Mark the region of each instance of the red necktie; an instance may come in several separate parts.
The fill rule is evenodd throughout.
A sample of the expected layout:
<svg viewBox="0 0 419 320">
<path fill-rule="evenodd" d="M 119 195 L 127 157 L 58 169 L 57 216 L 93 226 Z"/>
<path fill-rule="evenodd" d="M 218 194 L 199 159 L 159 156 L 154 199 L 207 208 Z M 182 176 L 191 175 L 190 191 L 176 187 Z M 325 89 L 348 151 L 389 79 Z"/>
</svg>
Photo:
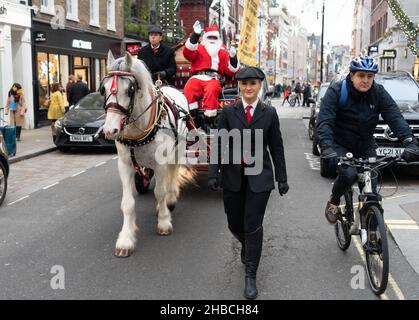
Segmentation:
<svg viewBox="0 0 419 320">
<path fill-rule="evenodd" d="M 158 48 L 152 48 L 154 56 L 155 55 L 156 55 L 158 51 Z"/>
<path fill-rule="evenodd" d="M 251 124 L 252 120 L 252 116 L 250 111 L 253 109 L 253 106 L 249 105 L 246 108 L 246 117 L 249 124 Z"/>
</svg>

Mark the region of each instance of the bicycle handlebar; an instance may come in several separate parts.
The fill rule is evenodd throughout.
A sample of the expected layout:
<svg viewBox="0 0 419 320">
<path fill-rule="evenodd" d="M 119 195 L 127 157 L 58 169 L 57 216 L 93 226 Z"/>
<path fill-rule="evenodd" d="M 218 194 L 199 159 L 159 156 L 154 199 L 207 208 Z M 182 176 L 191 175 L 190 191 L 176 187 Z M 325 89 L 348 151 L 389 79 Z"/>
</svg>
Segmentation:
<svg viewBox="0 0 419 320">
<path fill-rule="evenodd" d="M 359 158 L 359 159 L 354 158 L 352 154 L 348 153 L 345 157 L 340 157 L 339 160 L 339 164 L 344 164 L 355 167 L 362 167 L 366 166 L 372 168 L 376 168 L 380 166 L 380 164 L 384 163 L 386 164 L 382 167 L 385 167 L 389 166 L 396 162 L 403 161 L 404 163 L 404 160 L 401 155 L 393 156 L 386 156 L 382 158 L 378 159 L 375 157 L 373 157 L 366 159 Z"/>
</svg>

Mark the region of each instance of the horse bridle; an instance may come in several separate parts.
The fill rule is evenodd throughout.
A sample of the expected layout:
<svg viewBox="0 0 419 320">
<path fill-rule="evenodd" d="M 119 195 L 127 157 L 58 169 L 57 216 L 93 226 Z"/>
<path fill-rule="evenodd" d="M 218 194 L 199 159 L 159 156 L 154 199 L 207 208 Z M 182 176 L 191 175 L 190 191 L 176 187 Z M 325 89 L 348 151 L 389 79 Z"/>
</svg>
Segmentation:
<svg viewBox="0 0 419 320">
<path fill-rule="evenodd" d="M 101 83 L 99 90 L 102 96 L 105 96 L 106 92 L 105 88 L 103 84 L 105 79 L 113 78 L 110 90 L 110 94 L 105 98 L 104 105 L 105 113 L 112 112 L 121 113 L 125 115 L 127 120 L 130 118 L 133 110 L 136 91 L 140 89 L 139 85 L 133 73 L 122 71 L 111 71 L 104 77 Z M 130 103 L 127 109 L 118 103 L 118 78 L 127 78 L 130 82 L 127 94 L 130 99 Z M 112 96 L 115 96 L 116 103 L 107 103 Z"/>
</svg>

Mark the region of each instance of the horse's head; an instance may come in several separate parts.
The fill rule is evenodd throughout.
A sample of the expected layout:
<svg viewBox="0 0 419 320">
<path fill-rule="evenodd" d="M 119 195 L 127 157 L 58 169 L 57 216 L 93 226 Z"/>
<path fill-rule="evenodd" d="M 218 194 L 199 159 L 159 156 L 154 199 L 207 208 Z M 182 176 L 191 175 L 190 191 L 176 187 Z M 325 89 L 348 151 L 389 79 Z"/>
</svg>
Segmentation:
<svg viewBox="0 0 419 320">
<path fill-rule="evenodd" d="M 115 60 L 111 52 L 109 52 L 107 69 L 108 73 L 102 81 L 99 91 L 105 97 L 105 103 L 104 107 L 106 112 L 106 118 L 104 127 L 104 131 L 106 138 L 114 140 L 119 136 L 123 128 L 123 123 L 129 120 L 133 112 L 135 96 L 140 89 L 139 84 L 133 69 L 133 65 L 134 61 L 132 56 L 128 53 L 123 57 Z"/>
</svg>

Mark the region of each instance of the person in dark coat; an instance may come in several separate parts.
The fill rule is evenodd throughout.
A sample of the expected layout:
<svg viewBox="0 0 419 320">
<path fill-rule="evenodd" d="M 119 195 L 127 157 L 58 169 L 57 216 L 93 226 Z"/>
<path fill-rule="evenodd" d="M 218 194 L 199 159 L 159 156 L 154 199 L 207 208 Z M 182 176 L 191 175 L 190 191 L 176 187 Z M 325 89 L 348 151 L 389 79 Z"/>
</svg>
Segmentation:
<svg viewBox="0 0 419 320">
<path fill-rule="evenodd" d="M 309 100 L 312 96 L 312 92 L 311 85 L 308 81 L 304 87 L 303 94 L 303 107 L 308 106 L 306 107 L 310 107 L 310 103 Z"/>
<path fill-rule="evenodd" d="M 83 82 L 83 79 L 81 75 L 77 75 L 77 82 L 70 86 L 69 103 L 70 107 L 72 105 L 76 105 L 81 99 L 90 93 L 90 91 L 86 83 Z"/>
<path fill-rule="evenodd" d="M 397 137 L 403 144 L 405 148 L 403 156 L 407 162 L 419 161 L 419 148 L 418 143 L 406 121 L 403 117 L 397 104 L 383 86 L 374 81 L 375 75 L 378 71 L 378 66 L 375 60 L 368 56 L 354 58 L 350 65 L 350 73 L 344 82 L 337 82 L 329 87 L 322 101 L 317 122 L 317 131 L 321 153 L 321 157 L 330 172 L 337 172 L 338 176 L 333 186 L 331 197 L 326 206 L 325 215 L 328 222 L 333 225 L 337 223 L 337 213 L 341 198 L 345 193 L 357 180 L 357 169 L 352 167 L 338 166 L 338 157 L 346 156 L 349 151 L 356 158 L 364 158 L 376 157 L 376 145 L 374 137 L 374 133 L 380 117 L 386 122 Z M 346 83 L 348 95 L 347 102 L 343 107 L 339 106 L 340 96 L 343 84 Z M 373 186 L 375 190 L 377 181 L 373 179 Z"/>
<path fill-rule="evenodd" d="M 160 27 L 156 26 L 152 26 L 149 30 L 149 44 L 142 48 L 139 53 L 139 59 L 143 61 L 146 65 L 152 75 L 153 83 L 159 79 L 164 82 L 168 84 L 173 84 L 173 77 L 175 76 L 177 67 L 176 68 L 175 54 L 174 50 L 168 46 L 162 43 L 162 31 Z"/>
<path fill-rule="evenodd" d="M 270 197 L 271 191 L 275 189 L 274 178 L 278 183 L 279 192 L 281 196 L 285 195 L 288 191 L 285 157 L 279 119 L 275 109 L 266 105 L 257 98 L 265 75 L 259 68 L 247 67 L 240 70 L 236 75 L 243 98 L 235 104 L 225 106 L 221 113 L 218 125 L 218 130 L 215 136 L 219 147 L 212 149 L 211 160 L 208 177 L 208 187 L 215 192 L 219 186 L 223 189 L 224 207 L 227 217 L 229 231 L 242 243 L 241 258 L 245 266 L 245 285 L 244 296 L 248 299 L 257 299 L 256 275 L 261 256 L 263 239 L 263 221 L 267 204 Z M 241 146 L 238 150 L 239 154 L 235 153 L 234 141 L 223 139 L 223 134 L 240 132 Z M 275 174 L 272 167 L 272 161 L 275 168 Z"/>
</svg>

